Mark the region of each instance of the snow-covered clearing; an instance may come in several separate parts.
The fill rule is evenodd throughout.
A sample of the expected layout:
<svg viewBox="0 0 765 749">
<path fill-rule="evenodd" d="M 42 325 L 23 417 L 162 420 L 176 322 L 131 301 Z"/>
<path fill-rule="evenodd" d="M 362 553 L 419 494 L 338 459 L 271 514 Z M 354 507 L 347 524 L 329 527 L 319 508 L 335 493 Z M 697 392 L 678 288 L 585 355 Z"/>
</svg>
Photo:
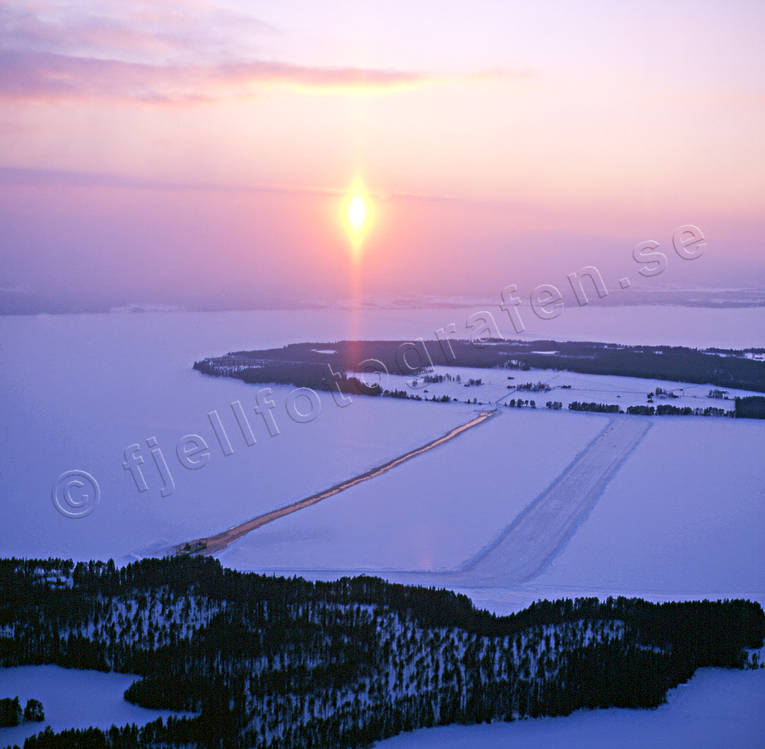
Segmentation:
<svg viewBox="0 0 765 749">
<path fill-rule="evenodd" d="M 715 408 L 731 413 L 735 407 L 735 398 L 758 394 L 749 391 L 723 388 L 708 384 L 686 383 L 656 379 L 586 374 L 564 371 L 537 369 L 524 370 L 497 368 L 488 369 L 444 366 L 434 366 L 425 374 L 410 377 L 380 373 L 354 373 L 370 384 L 378 383 L 387 390 L 403 390 L 411 396 L 418 396 L 424 399 L 440 398 L 446 395 L 459 402 L 476 401 L 477 405 L 494 403 L 501 398 L 505 404 L 512 399 L 533 400 L 537 408 L 544 408 L 547 402 L 559 402 L 564 410 L 574 401 L 615 405 L 625 410 L 630 406 L 670 405 L 679 408 L 689 407 L 695 409 Z M 444 377 L 443 382 L 427 382 L 426 377 Z"/>
</svg>

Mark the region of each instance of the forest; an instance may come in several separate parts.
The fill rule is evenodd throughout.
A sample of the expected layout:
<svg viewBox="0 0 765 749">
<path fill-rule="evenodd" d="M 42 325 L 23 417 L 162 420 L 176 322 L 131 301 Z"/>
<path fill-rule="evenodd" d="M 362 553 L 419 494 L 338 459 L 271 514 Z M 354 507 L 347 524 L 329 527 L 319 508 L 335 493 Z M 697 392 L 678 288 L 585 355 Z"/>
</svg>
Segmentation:
<svg viewBox="0 0 765 749">
<path fill-rule="evenodd" d="M 493 340 L 478 342 L 462 340 L 412 341 L 342 341 L 331 343 L 297 343 L 274 349 L 232 352 L 220 357 L 202 359 L 194 363 L 194 369 L 209 375 L 234 377 L 249 382 L 271 382 L 329 390 L 339 388 L 341 392 L 380 395 L 384 394 L 379 384 L 368 384 L 348 373 L 377 372 L 409 376 L 420 374 L 435 365 L 460 367 L 516 369 L 525 371 L 531 368 L 564 370 L 588 374 L 611 375 L 694 383 L 708 383 L 719 387 L 765 392 L 765 362 L 751 357 L 760 349 L 723 351 L 664 346 L 628 346 L 604 343 L 582 342 Z"/>
<path fill-rule="evenodd" d="M 542 601 L 504 618 L 475 608 L 468 597 L 446 590 L 400 585 L 365 576 L 322 582 L 235 572 L 206 557 L 179 556 L 144 560 L 119 568 L 112 562 L 75 563 L 70 560 L 0 560 L 0 665 L 50 664 L 137 674 L 139 678 L 125 692 L 126 699 L 143 706 L 193 712 L 194 716 L 159 720 L 145 726 L 40 734 L 25 741 L 25 749 L 105 747 L 252 747 L 274 749 L 313 747 L 358 747 L 418 727 L 567 714 L 582 707 L 654 707 L 663 701 L 667 692 L 703 666 L 745 668 L 759 665 L 749 650 L 763 646 L 765 615 L 758 603 L 736 600 L 654 604 L 638 599 L 619 598 Z"/>
<path fill-rule="evenodd" d="M 740 418 L 752 418 L 765 419 L 765 397 L 751 396 L 752 397 L 735 398 L 735 415 Z"/>
</svg>

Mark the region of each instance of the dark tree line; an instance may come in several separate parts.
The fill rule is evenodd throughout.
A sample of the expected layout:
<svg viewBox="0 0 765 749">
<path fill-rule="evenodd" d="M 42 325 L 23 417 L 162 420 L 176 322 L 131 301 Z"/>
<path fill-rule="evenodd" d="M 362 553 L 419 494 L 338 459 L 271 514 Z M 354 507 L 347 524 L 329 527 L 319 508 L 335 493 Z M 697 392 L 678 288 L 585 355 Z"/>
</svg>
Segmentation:
<svg viewBox="0 0 765 749">
<path fill-rule="evenodd" d="M 569 410 L 604 413 L 625 413 L 632 415 L 660 416 L 665 415 L 690 416 L 734 416 L 733 412 L 714 407 L 696 408 L 686 406 L 680 407 L 669 404 L 649 405 L 636 405 L 628 406 L 625 411 L 617 404 L 608 404 L 593 402 L 585 402 L 573 401 L 568 406 Z M 548 404 L 548 408 L 556 408 L 555 404 Z"/>
<path fill-rule="evenodd" d="M 334 373 L 325 365 L 302 362 L 258 361 L 255 366 L 245 366 L 233 367 L 219 364 L 215 359 L 207 359 L 193 363 L 193 368 L 207 375 L 235 377 L 249 383 L 274 384 L 285 384 L 300 387 L 309 387 L 315 390 L 333 391 L 339 389 L 340 392 L 353 395 L 367 395 L 378 396 L 383 394 L 382 388 L 376 383 L 368 384 L 355 377 L 346 375 L 343 371 Z"/>
<path fill-rule="evenodd" d="M 582 411 L 604 413 L 620 413 L 620 406 L 613 404 L 607 404 L 592 402 L 586 402 L 572 401 L 568 406 L 569 410 L 578 411 Z"/>
<path fill-rule="evenodd" d="M 735 413 L 737 417 L 744 418 L 752 418 L 765 419 L 765 397 L 751 396 L 752 397 L 735 398 Z"/>
</svg>

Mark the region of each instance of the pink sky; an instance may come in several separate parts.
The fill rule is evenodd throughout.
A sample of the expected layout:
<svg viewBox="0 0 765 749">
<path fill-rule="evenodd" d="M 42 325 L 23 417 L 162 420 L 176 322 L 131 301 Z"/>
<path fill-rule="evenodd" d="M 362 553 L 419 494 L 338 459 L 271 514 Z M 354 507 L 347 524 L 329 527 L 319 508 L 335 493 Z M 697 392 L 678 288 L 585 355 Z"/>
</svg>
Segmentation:
<svg viewBox="0 0 765 749">
<path fill-rule="evenodd" d="M 495 295 L 506 283 L 537 284 L 596 262 L 605 274 L 621 273 L 635 243 L 650 238 L 668 246 L 675 227 L 691 223 L 703 228 L 710 242 L 703 263 L 669 268 L 661 283 L 690 287 L 765 286 L 765 80 L 765 6 L 758 2 L 709 3 L 315 2 L 61 2 L 28 0 L 0 4 L 0 279 L 0 293 L 108 305 L 131 301 L 252 305 L 290 299 L 331 299 L 347 295 L 352 272 L 365 294 Z M 355 269 L 339 215 L 345 192 L 358 177 L 370 193 L 374 219 Z"/>
</svg>

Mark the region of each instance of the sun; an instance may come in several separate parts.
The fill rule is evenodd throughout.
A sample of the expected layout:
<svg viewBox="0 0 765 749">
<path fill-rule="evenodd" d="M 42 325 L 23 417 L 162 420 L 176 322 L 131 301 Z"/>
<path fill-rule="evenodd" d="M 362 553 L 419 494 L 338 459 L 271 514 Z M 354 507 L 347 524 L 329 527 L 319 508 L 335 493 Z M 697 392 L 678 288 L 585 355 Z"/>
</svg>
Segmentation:
<svg viewBox="0 0 765 749">
<path fill-rule="evenodd" d="M 363 195 L 358 194 L 352 196 L 348 208 L 348 221 L 351 227 L 357 230 L 361 229 L 364 225 L 366 221 L 367 211 L 366 203 Z"/>
<path fill-rule="evenodd" d="M 371 202 L 361 181 L 357 179 L 352 185 L 343 202 L 343 222 L 356 257 L 360 254 L 361 247 L 370 228 L 372 209 Z"/>
</svg>

